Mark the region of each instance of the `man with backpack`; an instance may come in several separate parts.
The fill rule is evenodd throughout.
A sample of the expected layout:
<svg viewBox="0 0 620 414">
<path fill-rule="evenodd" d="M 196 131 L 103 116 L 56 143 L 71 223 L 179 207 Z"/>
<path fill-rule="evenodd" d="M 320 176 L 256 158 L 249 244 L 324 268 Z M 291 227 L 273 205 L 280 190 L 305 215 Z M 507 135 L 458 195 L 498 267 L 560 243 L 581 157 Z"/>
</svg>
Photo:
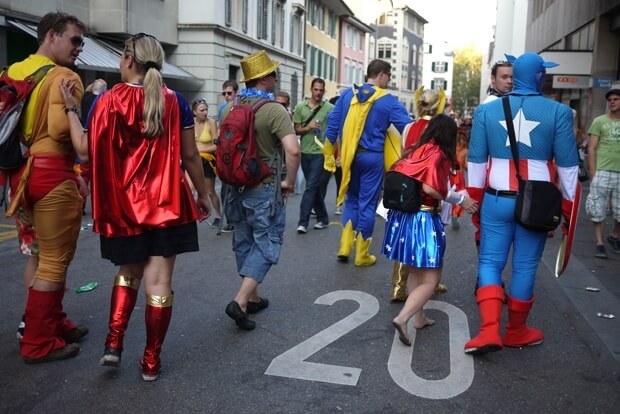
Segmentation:
<svg viewBox="0 0 620 414">
<path fill-rule="evenodd" d="M 241 285 L 234 299 L 226 306 L 226 314 L 243 330 L 255 329 L 255 322 L 248 318 L 248 313 L 256 313 L 268 307 L 268 300 L 259 296 L 257 288 L 272 265 L 276 264 L 279 258 L 285 224 L 285 204 L 282 198 L 293 192 L 296 174 L 300 163 L 300 150 L 296 135 L 289 115 L 283 106 L 275 102 L 273 92 L 276 87 L 278 62 L 272 61 L 265 51 L 261 50 L 250 55 L 241 60 L 243 75 L 241 81 L 247 85 L 239 94 L 240 102 L 224 109 L 217 146 L 218 173 L 223 181 L 228 180 L 233 187 L 226 204 L 226 216 L 235 228 L 233 244 L 239 274 L 242 278 Z M 238 138 L 234 132 L 234 125 L 229 126 L 226 118 L 235 119 L 241 114 L 247 114 L 249 123 L 237 122 L 237 127 L 249 128 L 248 137 L 255 136 L 256 142 L 245 142 L 244 147 L 257 147 L 260 179 L 244 185 L 239 162 L 245 160 L 236 161 L 239 153 L 227 153 L 225 140 Z M 263 175 L 265 163 L 269 166 L 267 176 Z M 229 158 L 235 161 L 229 164 L 223 162 Z M 246 160 L 253 165 L 258 160 Z"/>
<path fill-rule="evenodd" d="M 32 254 L 25 271 L 24 278 L 28 293 L 25 314 L 25 329 L 20 344 L 20 352 L 25 362 L 30 364 L 64 359 L 76 356 L 80 349 L 77 343 L 89 330 L 70 321 L 62 310 L 66 272 L 75 252 L 81 224 L 82 210 L 82 196 L 78 190 L 78 180 L 73 168 L 76 155 L 71 139 L 66 113 L 70 111 L 80 112 L 77 107 L 65 108 L 59 85 L 63 82 L 75 83 L 74 96 L 77 103 L 82 99 L 83 87 L 79 76 L 68 68 L 73 66 L 84 45 L 85 25 L 76 17 L 60 12 L 51 12 L 42 17 L 37 29 L 38 51 L 26 59 L 9 67 L 8 76 L 16 80 L 24 79 L 42 67 L 52 66 L 33 91 L 21 116 L 19 127 L 23 139 L 29 147 L 28 159 L 18 173 L 13 175 L 10 204 L 6 216 L 15 215 L 20 239 L 20 251 Z"/>
</svg>

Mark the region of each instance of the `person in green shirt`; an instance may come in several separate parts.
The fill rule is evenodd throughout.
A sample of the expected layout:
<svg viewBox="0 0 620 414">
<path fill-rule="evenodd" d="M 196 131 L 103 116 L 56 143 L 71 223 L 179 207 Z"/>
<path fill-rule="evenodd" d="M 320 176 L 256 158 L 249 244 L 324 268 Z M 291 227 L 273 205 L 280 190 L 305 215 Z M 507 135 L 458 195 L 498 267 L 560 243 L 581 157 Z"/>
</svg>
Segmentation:
<svg viewBox="0 0 620 414">
<path fill-rule="evenodd" d="M 595 257 L 604 259 L 608 258 L 603 241 L 603 223 L 605 219 L 606 209 L 610 201 L 614 217 L 614 225 L 612 234 L 606 237 L 615 253 L 620 253 L 620 89 L 610 89 L 605 96 L 608 104 L 609 112 L 594 119 L 589 131 L 588 156 L 588 167 L 591 181 L 589 194 L 586 200 L 586 211 L 593 223 L 596 242 L 596 250 Z"/>
<path fill-rule="evenodd" d="M 300 213 L 297 230 L 297 234 L 306 234 L 312 209 L 316 212 L 317 221 L 313 229 L 325 229 L 328 225 L 329 219 L 320 185 L 326 181 L 324 176 L 330 173 L 323 169 L 324 159 L 320 143 L 324 142 L 324 130 L 328 116 L 333 108 L 332 104 L 323 100 L 325 89 L 325 81 L 320 78 L 314 78 L 311 83 L 311 97 L 297 105 L 294 111 L 293 120 L 295 131 L 300 136 L 301 154 L 301 167 L 306 180 L 306 186 L 300 205 Z"/>
</svg>

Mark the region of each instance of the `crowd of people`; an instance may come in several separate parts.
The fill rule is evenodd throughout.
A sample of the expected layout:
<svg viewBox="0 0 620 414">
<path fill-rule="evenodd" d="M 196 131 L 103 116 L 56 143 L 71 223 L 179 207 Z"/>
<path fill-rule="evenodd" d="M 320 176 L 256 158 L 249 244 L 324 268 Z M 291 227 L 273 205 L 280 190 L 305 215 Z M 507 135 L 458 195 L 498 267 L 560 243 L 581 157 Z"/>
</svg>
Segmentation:
<svg viewBox="0 0 620 414">
<path fill-rule="evenodd" d="M 233 80 L 224 81 L 216 120 L 210 119 L 206 100 L 199 98 L 189 104 L 183 95 L 165 86 L 161 74 L 165 54 L 157 38 L 141 32 L 126 39 L 119 65 L 122 82 L 110 88 L 100 79 L 84 89 L 80 77 L 70 69 L 83 48 L 84 24 L 73 16 L 55 11 L 44 16 L 38 27 L 39 50 L 28 58 L 9 67 L 9 75 L 20 80 L 47 64 L 52 66 L 27 103 L 20 127 L 30 146 L 25 166 L 4 173 L 11 184 L 11 200 L 7 214 L 16 218 L 21 252 L 30 256 L 23 273 L 26 296 L 25 315 L 20 325 L 20 353 L 27 364 L 73 358 L 89 329 L 71 322 L 62 306 L 67 269 L 75 253 L 85 200 L 90 190 L 94 231 L 100 235 L 101 256 L 117 266 L 110 303 L 109 326 L 100 365 L 120 367 L 124 336 L 143 281 L 145 296 L 146 345 L 140 363 L 144 381 L 157 380 L 161 367 L 160 355 L 173 310 L 172 281 L 176 255 L 199 250 L 197 222 L 212 216 L 211 226 L 233 233 L 232 244 L 241 286 L 224 311 L 241 330 L 253 330 L 257 324 L 248 316 L 266 309 L 270 302 L 257 291 L 272 266 L 278 262 L 285 229 L 286 200 L 294 191 L 299 165 L 307 182 L 301 198 L 296 233 L 307 234 L 312 214 L 316 216 L 315 230 L 325 229 L 330 222 L 325 196 L 332 173 L 337 181 L 336 214 L 341 214 L 342 229 L 335 259 L 346 264 L 355 246 L 354 266 L 374 266 L 378 257 L 369 253 L 386 170 L 396 169 L 419 183 L 420 207 L 412 212 L 389 210 L 380 253 L 395 262 L 390 299 L 404 304 L 392 323 L 402 344 L 410 346 L 408 327 L 411 317 L 417 330 L 435 323 L 424 314 L 424 305 L 440 286 L 448 224 L 458 229 L 458 218 L 465 212 L 472 215 L 479 254 L 477 297 L 481 323 L 479 334 L 463 346 L 466 353 L 483 354 L 506 346 L 519 347 L 541 344 L 544 333 L 525 324 L 534 302 L 534 282 L 547 234 L 528 230 L 514 220 L 517 187 L 502 105 L 507 98 L 518 126 L 523 178 L 557 182 L 562 191 L 565 220 L 569 221 L 577 184 L 578 160 L 571 108 L 544 97 L 541 92 L 546 69 L 556 65 L 531 52 L 499 62 L 492 68 L 490 98 L 477 108 L 471 125 L 458 125 L 445 113 L 445 93 L 421 88 L 415 92 L 416 118 L 412 119 L 401 102 L 388 91 L 392 65 L 380 59 L 369 62 L 365 84 L 345 88 L 336 99 L 325 101 L 325 80 L 317 78 L 310 83 L 309 97 L 290 110 L 291 98 L 285 91 L 276 92 L 278 63 L 261 50 L 241 60 L 243 89 Z M 610 113 L 596 119 L 590 129 L 588 161 L 592 188 L 586 206 L 594 224 L 598 254 L 604 251 L 601 221 L 610 196 L 616 225 L 607 239 L 615 252 L 620 253 L 620 155 L 619 146 L 620 90 L 610 90 L 607 95 Z M 272 173 L 256 186 L 237 188 L 223 182 L 219 196 L 215 190 L 218 126 L 238 103 L 253 105 L 267 99 L 255 112 L 254 126 L 261 162 L 271 162 Z M 512 275 L 507 294 L 501 276 L 512 248 Z M 499 332 L 503 304 L 508 306 L 508 323 L 503 337 Z M 75 159 L 79 159 L 81 175 L 75 173 Z"/>
</svg>

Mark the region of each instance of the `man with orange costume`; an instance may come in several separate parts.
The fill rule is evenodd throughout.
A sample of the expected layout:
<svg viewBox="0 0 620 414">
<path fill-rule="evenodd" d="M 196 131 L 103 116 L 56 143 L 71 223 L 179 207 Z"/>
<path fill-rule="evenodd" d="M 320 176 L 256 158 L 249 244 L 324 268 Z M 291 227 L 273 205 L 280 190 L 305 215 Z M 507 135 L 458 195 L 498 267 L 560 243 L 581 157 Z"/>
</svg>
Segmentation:
<svg viewBox="0 0 620 414">
<path fill-rule="evenodd" d="M 75 61 L 82 50 L 85 25 L 75 17 L 61 12 L 53 12 L 45 15 L 38 25 L 37 34 L 39 45 L 37 52 L 26 59 L 10 66 L 7 74 L 15 79 L 23 79 L 41 67 L 52 65 L 45 77 L 33 91 L 21 120 L 20 128 L 30 144 L 28 160 L 20 173 L 19 182 L 12 188 L 13 196 L 6 216 L 12 216 L 19 212 L 19 219 L 24 219 L 34 226 L 39 246 L 39 259 L 30 259 L 35 277 L 30 283 L 25 313 L 26 328 L 20 343 L 20 351 L 25 363 L 46 362 L 73 357 L 80 351 L 76 343 L 89 331 L 67 320 L 62 308 L 67 269 L 74 255 L 81 224 L 83 198 L 78 190 L 78 179 L 73 168 L 76 155 L 69 132 L 69 127 L 65 111 L 77 108 L 65 108 L 59 86 L 62 80 L 75 82 L 74 94 L 76 101 L 80 102 L 83 92 L 83 87 L 79 76 L 68 68 L 75 65 Z"/>
</svg>

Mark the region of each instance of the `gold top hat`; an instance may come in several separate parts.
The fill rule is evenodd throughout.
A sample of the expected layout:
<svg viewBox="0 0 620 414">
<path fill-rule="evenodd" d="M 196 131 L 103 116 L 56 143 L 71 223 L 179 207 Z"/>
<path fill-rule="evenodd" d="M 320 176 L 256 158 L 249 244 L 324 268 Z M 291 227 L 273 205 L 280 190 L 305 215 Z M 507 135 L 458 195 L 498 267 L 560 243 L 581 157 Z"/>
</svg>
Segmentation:
<svg viewBox="0 0 620 414">
<path fill-rule="evenodd" d="M 240 64 L 244 75 L 240 82 L 244 83 L 255 79 L 259 79 L 275 71 L 279 66 L 281 62 L 272 61 L 264 49 L 259 51 L 255 52 L 241 60 Z"/>
</svg>

